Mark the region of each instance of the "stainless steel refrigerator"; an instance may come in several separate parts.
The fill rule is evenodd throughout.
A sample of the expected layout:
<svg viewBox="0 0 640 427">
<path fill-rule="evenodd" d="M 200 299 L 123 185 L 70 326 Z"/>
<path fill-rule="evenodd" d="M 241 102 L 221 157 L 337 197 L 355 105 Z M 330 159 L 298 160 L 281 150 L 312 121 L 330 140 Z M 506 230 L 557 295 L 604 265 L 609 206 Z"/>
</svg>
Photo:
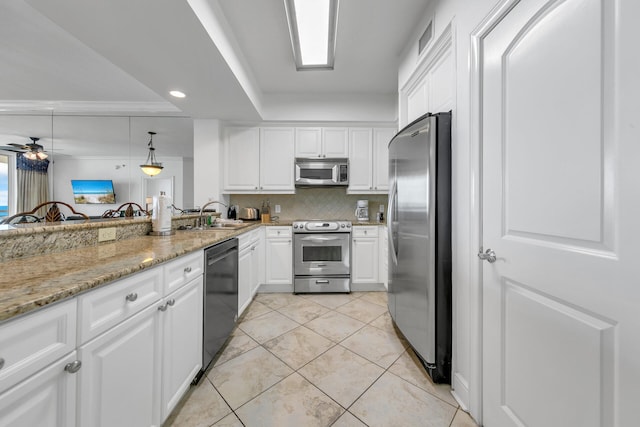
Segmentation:
<svg viewBox="0 0 640 427">
<path fill-rule="evenodd" d="M 421 359 L 434 382 L 450 383 L 451 379 L 451 199 L 451 112 L 424 115 L 401 130 L 389 143 L 389 158 L 390 188 L 388 208 L 389 255 L 388 308 L 395 323 Z"/>
</svg>

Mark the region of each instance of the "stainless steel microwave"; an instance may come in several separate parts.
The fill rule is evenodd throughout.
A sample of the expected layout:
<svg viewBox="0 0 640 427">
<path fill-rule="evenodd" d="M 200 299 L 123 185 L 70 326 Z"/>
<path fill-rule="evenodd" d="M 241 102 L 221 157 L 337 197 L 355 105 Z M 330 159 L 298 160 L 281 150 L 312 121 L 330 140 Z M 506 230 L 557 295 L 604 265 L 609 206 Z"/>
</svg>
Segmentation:
<svg viewBox="0 0 640 427">
<path fill-rule="evenodd" d="M 348 159 L 344 158 L 329 159 L 295 158 L 295 185 L 300 187 L 319 186 L 348 186 Z"/>
</svg>

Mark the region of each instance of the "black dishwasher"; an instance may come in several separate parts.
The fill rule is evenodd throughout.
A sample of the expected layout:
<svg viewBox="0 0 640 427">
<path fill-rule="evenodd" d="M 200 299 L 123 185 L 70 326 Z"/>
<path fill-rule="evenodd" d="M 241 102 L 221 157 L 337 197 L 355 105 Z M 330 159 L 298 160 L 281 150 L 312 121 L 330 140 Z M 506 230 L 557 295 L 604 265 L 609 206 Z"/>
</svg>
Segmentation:
<svg viewBox="0 0 640 427">
<path fill-rule="evenodd" d="M 233 238 L 205 249 L 204 301 L 203 330 L 203 356 L 202 369 L 194 382 L 198 381 L 217 353 L 223 346 L 236 324 L 238 309 L 238 238 Z"/>
</svg>

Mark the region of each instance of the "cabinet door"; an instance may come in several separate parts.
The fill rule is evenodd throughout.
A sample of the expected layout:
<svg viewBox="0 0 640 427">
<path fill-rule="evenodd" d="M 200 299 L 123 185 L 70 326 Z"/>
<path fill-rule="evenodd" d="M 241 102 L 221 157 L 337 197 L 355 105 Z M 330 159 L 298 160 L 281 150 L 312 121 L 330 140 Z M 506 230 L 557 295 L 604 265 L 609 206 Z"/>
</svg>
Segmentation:
<svg viewBox="0 0 640 427">
<path fill-rule="evenodd" d="M 8 391 L 0 395 L 0 426 L 33 426 L 56 427 L 72 427 L 76 425 L 76 387 L 77 375 L 65 371 L 65 366 L 76 360 L 77 353 L 73 352 L 23 381 Z"/>
<path fill-rule="evenodd" d="M 372 129 L 368 128 L 354 128 L 349 130 L 349 185 L 348 190 L 356 192 L 367 192 L 373 190 L 372 177 L 372 162 L 373 158 L 372 145 Z"/>
<path fill-rule="evenodd" d="M 251 248 L 252 245 L 241 250 L 238 257 L 238 318 L 249 304 L 251 300 L 251 287 L 253 272 L 253 252 Z"/>
<path fill-rule="evenodd" d="M 33 313 L 12 320 L 4 323 L 0 326 L 0 388 L 0 393 L 20 382 L 72 351 L 76 348 L 76 299 L 74 298 L 68 301 L 56 304 Z"/>
<path fill-rule="evenodd" d="M 294 128 L 260 128 L 260 191 L 288 192 L 295 192 L 294 179 Z"/>
<path fill-rule="evenodd" d="M 361 237 L 352 239 L 352 283 L 378 283 L 378 261 L 379 251 L 377 238 Z"/>
<path fill-rule="evenodd" d="M 270 284 L 292 284 L 292 243 L 291 238 L 266 238 L 266 264 L 265 268 L 266 278 L 265 283 Z"/>
<path fill-rule="evenodd" d="M 260 285 L 265 282 L 265 243 L 264 232 L 263 227 L 259 230 L 258 239 L 255 243 L 255 248 L 253 251 L 254 260 L 255 264 L 254 269 L 255 277 L 253 277 L 252 281 L 251 298 L 255 295 Z"/>
<path fill-rule="evenodd" d="M 373 129 L 373 190 L 387 192 L 388 190 L 388 182 L 389 178 L 388 165 L 388 144 L 395 134 L 395 129 Z"/>
<path fill-rule="evenodd" d="M 246 127 L 231 127 L 226 129 L 226 137 L 224 141 L 224 165 L 223 184 L 225 192 L 255 192 L 259 190 L 260 153 L 259 142 L 259 129 Z"/>
<path fill-rule="evenodd" d="M 203 290 L 203 278 L 200 276 L 168 296 L 162 302 L 167 305 L 167 309 L 160 314 L 162 322 L 163 342 L 163 360 L 162 379 L 163 383 L 162 398 L 162 423 L 166 419 L 181 398 L 200 369 L 202 364 Z"/>
<path fill-rule="evenodd" d="M 348 128 L 322 128 L 322 148 L 324 157 L 331 158 L 347 158 L 349 154 L 348 147 Z"/>
<path fill-rule="evenodd" d="M 322 157 L 321 134 L 321 128 L 295 128 L 295 157 L 311 158 L 314 157 Z"/>
<path fill-rule="evenodd" d="M 97 427 L 126 426 L 137 427 L 160 426 L 161 354 L 160 337 L 160 321 L 157 303 L 156 303 L 79 348 L 79 358 L 82 362 L 82 367 L 79 373 L 79 425 Z"/>
</svg>

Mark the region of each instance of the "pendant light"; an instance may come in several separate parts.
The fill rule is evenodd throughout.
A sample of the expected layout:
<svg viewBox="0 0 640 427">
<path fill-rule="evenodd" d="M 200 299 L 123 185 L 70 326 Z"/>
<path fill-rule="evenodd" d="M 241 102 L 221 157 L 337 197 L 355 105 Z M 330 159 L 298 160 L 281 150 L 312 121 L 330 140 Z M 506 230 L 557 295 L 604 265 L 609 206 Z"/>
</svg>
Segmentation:
<svg viewBox="0 0 640 427">
<path fill-rule="evenodd" d="M 148 156 L 145 164 L 139 165 L 144 173 L 150 176 L 154 176 L 158 174 L 162 171 L 163 167 L 161 163 L 157 162 L 155 155 L 155 149 L 153 146 L 153 136 L 156 132 L 149 131 L 150 139 L 148 144 L 149 150 Z"/>
</svg>

